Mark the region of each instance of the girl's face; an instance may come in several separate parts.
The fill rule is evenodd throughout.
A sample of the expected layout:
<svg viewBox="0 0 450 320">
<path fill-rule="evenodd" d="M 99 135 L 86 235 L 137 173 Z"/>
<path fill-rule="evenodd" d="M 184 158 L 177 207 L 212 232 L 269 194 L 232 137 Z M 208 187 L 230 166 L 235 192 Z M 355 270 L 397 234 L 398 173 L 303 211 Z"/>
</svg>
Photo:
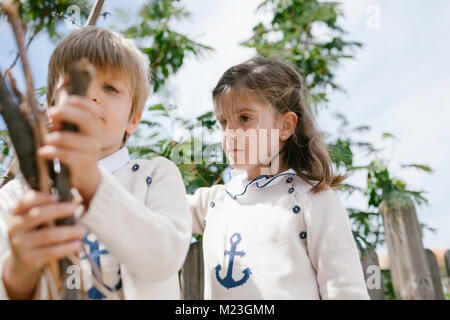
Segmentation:
<svg viewBox="0 0 450 320">
<path fill-rule="evenodd" d="M 103 158 L 119 150 L 124 136 L 125 132 L 132 134 L 136 129 L 140 119 L 129 119 L 132 106 L 132 97 L 127 82 L 124 78 L 101 72 L 97 72 L 90 85 L 86 93 L 86 98 L 93 101 L 101 106 L 103 111 L 102 115 L 100 119 L 101 131 L 102 158 Z M 55 99 L 56 105 L 63 103 L 64 96 L 67 96 L 67 83 L 61 78 L 57 86 Z"/>
<path fill-rule="evenodd" d="M 280 140 L 280 115 L 274 108 L 256 99 L 239 99 L 233 106 L 226 107 L 217 113 L 217 117 L 222 127 L 222 146 L 227 157 L 235 169 L 250 171 L 254 172 L 256 176 L 270 173 L 265 172 L 263 168 L 268 168 L 272 159 L 277 156 L 283 145 L 284 141 Z"/>
</svg>

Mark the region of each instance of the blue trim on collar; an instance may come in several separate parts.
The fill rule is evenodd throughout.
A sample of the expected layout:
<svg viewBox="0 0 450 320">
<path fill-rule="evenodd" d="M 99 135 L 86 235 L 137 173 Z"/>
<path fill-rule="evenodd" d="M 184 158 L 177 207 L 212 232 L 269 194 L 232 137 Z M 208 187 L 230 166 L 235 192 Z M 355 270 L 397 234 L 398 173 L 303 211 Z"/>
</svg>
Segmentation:
<svg viewBox="0 0 450 320">
<path fill-rule="evenodd" d="M 243 192 L 241 194 L 237 194 L 233 196 L 227 189 L 225 185 L 225 190 L 228 195 L 234 200 L 238 199 L 237 198 L 237 197 L 242 196 L 246 193 L 247 189 L 252 183 L 256 181 L 256 186 L 259 188 L 263 188 L 269 184 L 275 179 L 279 177 L 287 175 L 291 175 L 298 176 L 296 173 L 289 172 L 285 173 L 282 173 L 273 177 L 264 184 L 265 185 L 259 186 L 259 185 L 257 181 L 263 178 L 269 179 L 268 175 L 265 175 L 259 176 L 255 178 L 246 184 L 246 185 Z"/>
</svg>

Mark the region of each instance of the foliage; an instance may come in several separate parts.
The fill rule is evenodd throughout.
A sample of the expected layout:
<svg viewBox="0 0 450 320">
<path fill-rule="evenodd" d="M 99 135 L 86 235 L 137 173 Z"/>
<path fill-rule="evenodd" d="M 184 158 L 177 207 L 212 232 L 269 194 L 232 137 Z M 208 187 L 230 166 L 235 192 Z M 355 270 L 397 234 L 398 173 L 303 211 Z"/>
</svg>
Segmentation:
<svg viewBox="0 0 450 320">
<path fill-rule="evenodd" d="M 307 105 L 316 107 L 321 103 L 328 102 L 327 89 L 341 89 L 335 81 L 335 69 L 342 59 L 352 58 L 354 49 L 360 47 L 361 43 L 354 41 L 346 41 L 343 36 L 347 33 L 338 25 L 338 20 L 343 14 L 340 3 L 334 2 L 320 2 L 316 0 L 265 0 L 259 5 L 258 10 L 267 9 L 273 14 L 269 24 L 265 26 L 262 22 L 254 26 L 252 37 L 241 44 L 247 47 L 255 48 L 258 54 L 265 57 L 282 59 L 291 63 L 304 76 L 308 94 Z"/>
<path fill-rule="evenodd" d="M 155 93 L 171 74 L 175 74 L 183 64 L 185 58 L 188 53 L 193 54 L 196 56 L 200 54 L 205 50 L 213 49 L 190 39 L 186 36 L 170 28 L 171 21 L 182 18 L 187 18 L 189 14 L 184 7 L 180 5 L 178 0 L 151 0 L 144 5 L 139 12 L 140 21 L 136 24 L 122 31 L 123 35 L 136 41 L 143 53 L 148 56 L 150 63 L 150 69 L 153 82 L 153 89 Z"/>
</svg>

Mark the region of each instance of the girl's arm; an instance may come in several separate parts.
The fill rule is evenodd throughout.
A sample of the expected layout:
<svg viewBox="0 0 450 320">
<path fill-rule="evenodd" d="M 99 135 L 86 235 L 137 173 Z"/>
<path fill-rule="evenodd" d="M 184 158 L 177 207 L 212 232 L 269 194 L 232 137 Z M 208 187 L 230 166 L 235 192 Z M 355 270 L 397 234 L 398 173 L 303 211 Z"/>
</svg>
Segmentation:
<svg viewBox="0 0 450 320">
<path fill-rule="evenodd" d="M 192 234 L 203 234 L 204 228 L 205 226 L 204 221 L 206 217 L 207 211 L 212 189 L 213 188 L 203 187 L 196 190 L 193 195 L 187 195 L 187 200 L 190 211 L 192 218 L 193 225 L 192 226 Z"/>
<path fill-rule="evenodd" d="M 188 251 L 191 238 L 192 223 L 186 202 L 185 191 L 180 172 L 174 163 L 162 157 L 158 157 L 151 160 L 140 160 L 127 165 L 130 171 L 119 173 L 118 180 L 101 167 L 101 182 L 90 203 L 87 211 L 81 219 L 81 223 L 87 226 L 119 261 L 124 264 L 133 275 L 144 280 L 161 281 L 174 275 L 181 268 Z M 134 171 L 131 166 L 139 164 L 139 169 Z M 122 184 L 128 185 L 132 192 L 131 194 Z"/>
<path fill-rule="evenodd" d="M 358 251 L 352 233 L 348 215 L 344 207 L 335 193 L 331 188 L 320 192 L 311 196 L 311 204 L 310 211 L 305 212 L 305 220 L 307 228 L 307 246 L 311 261 L 317 273 L 317 278 L 320 294 L 323 299 L 370 299 L 367 290 Z"/>
</svg>

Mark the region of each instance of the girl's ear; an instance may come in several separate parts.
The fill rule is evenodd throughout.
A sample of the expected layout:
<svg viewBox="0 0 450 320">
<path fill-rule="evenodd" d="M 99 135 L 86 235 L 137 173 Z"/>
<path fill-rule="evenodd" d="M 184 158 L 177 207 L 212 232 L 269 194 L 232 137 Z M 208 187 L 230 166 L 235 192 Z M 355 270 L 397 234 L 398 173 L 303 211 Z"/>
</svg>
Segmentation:
<svg viewBox="0 0 450 320">
<path fill-rule="evenodd" d="M 142 114 L 138 114 L 132 119 L 129 120 L 126 131 L 129 135 L 133 134 L 137 128 L 139 124 Z"/>
<path fill-rule="evenodd" d="M 297 126 L 298 120 L 297 114 L 291 111 L 289 112 L 288 112 L 283 115 L 282 116 L 280 120 L 281 127 L 280 132 L 280 140 L 285 141 L 294 133 Z"/>
</svg>

